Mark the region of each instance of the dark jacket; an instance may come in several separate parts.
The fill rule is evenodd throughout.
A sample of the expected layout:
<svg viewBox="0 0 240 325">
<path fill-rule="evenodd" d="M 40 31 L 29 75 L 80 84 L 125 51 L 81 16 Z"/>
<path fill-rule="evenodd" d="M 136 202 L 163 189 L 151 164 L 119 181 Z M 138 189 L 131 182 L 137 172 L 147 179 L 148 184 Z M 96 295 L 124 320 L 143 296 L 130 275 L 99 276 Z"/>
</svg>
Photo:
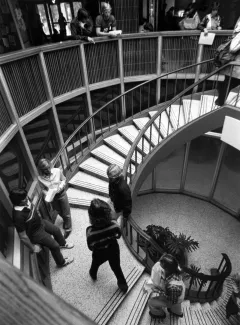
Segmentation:
<svg viewBox="0 0 240 325">
<path fill-rule="evenodd" d="M 110 182 L 109 185 L 109 196 L 114 205 L 114 208 L 117 213 L 122 211 L 123 213 L 123 217 L 126 218 L 131 214 L 132 207 L 132 203 L 131 192 L 129 187 L 127 183 L 124 179 L 122 175 L 114 182 Z"/>
<path fill-rule="evenodd" d="M 73 38 L 77 40 L 88 41 L 88 37 L 92 36 L 93 28 L 93 24 L 91 18 L 88 19 L 86 24 L 84 26 L 86 27 L 82 28 L 79 24 L 79 22 L 77 18 L 77 17 L 73 19 L 70 24 L 71 34 Z"/>
</svg>

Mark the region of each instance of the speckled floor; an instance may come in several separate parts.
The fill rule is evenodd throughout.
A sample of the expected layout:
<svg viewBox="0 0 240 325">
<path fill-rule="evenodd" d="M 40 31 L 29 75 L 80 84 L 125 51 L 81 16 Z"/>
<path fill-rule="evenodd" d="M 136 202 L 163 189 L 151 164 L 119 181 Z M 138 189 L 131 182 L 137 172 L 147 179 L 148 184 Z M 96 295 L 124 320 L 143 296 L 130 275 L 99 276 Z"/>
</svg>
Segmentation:
<svg viewBox="0 0 240 325">
<path fill-rule="evenodd" d="M 73 263 L 63 268 L 57 268 L 52 258 L 50 260 L 51 279 L 53 288 L 53 292 L 80 310 L 92 319 L 94 319 L 117 289 L 117 281 L 108 263 L 105 263 L 99 268 L 97 281 L 93 282 L 88 273 L 91 263 L 91 251 L 88 249 L 86 241 L 86 228 L 89 224 L 87 210 L 77 209 L 71 209 L 72 216 L 73 230 L 68 239 L 69 242 L 73 242 L 76 246 L 70 250 L 62 250 L 63 256 L 70 256 L 75 258 Z M 131 254 L 122 239 L 119 240 L 121 259 L 121 264 L 123 272 L 126 277 L 135 266 L 142 267 Z M 55 223 L 62 228 L 62 221 L 59 216 Z"/>
<path fill-rule="evenodd" d="M 224 212 L 220 209 L 209 203 L 198 199 L 183 195 L 177 194 L 168 194 L 159 193 L 140 196 L 135 200 L 133 210 L 133 218 L 142 229 L 145 229 L 147 225 L 152 224 L 160 225 L 164 227 L 169 227 L 172 232 L 177 233 L 182 232 L 188 236 L 190 236 L 199 242 L 199 249 L 189 254 L 189 264 L 193 263 L 196 266 L 201 267 L 201 271 L 208 273 L 212 267 L 217 267 L 221 260 L 221 253 L 226 253 L 229 257 L 232 263 L 233 273 L 240 272 L 240 255 L 239 251 L 240 243 L 240 222 L 230 215 Z"/>
</svg>

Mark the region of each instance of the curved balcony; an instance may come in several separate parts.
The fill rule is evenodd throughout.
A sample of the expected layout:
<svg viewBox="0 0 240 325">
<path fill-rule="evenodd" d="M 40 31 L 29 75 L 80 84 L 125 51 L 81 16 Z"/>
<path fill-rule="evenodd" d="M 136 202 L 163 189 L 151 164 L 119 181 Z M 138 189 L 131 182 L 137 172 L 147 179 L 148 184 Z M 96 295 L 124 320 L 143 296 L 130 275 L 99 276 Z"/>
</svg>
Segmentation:
<svg viewBox="0 0 240 325">
<path fill-rule="evenodd" d="M 163 44 L 168 44 L 164 34 L 157 34 L 153 33 L 150 38 L 133 35 L 132 39 L 124 38 L 112 41 L 105 41 L 106 47 L 105 51 L 100 49 L 104 46 L 101 42 L 95 49 L 92 45 L 69 43 L 55 53 L 55 47 L 41 48 L 42 52 L 27 51 L 24 56 L 35 56 L 26 63 L 13 65 L 7 62 L 5 57 L 2 62 L 1 81 L 4 86 L 4 98 L 12 105 L 11 113 L 16 121 L 15 129 L 19 130 L 24 141 L 24 135 L 21 128 L 30 121 L 48 109 L 52 109 L 59 134 L 59 148 L 63 141 L 57 119 L 55 105 L 84 92 L 87 94 L 88 107 L 90 116 L 75 130 L 54 159 L 54 163 L 60 164 L 66 172 L 69 179 L 75 174 L 79 164 L 87 158 L 90 151 L 97 150 L 100 143 L 120 129 L 126 140 L 128 130 L 123 126 L 129 126 L 134 118 L 136 124 L 141 131 L 138 135 L 130 134 L 127 142 L 132 144 L 129 153 L 123 153 L 127 158 L 124 167 L 125 176 L 132 180 L 133 173 L 139 173 L 161 140 L 171 138 L 178 129 L 186 124 L 191 124 L 193 120 L 211 113 L 215 107 L 212 103 L 212 109 L 201 108 L 195 117 L 191 106 L 196 92 L 201 89 L 201 96 L 205 95 L 214 97 L 216 84 L 222 80 L 216 72 L 207 75 L 212 66 L 210 61 L 184 67 L 188 61 L 180 61 L 180 55 L 184 55 L 184 51 L 179 54 L 180 67 L 172 73 L 166 73 L 162 72 L 163 50 Z M 115 83 L 120 85 L 123 93 L 125 83 L 149 79 L 158 76 L 156 79 L 119 96 L 91 115 L 91 104 L 90 91 L 102 87 Z M 143 68 L 139 62 L 135 71 L 129 71 L 124 63 L 128 62 L 127 55 L 124 48 L 140 46 L 140 54 L 145 44 L 146 56 L 150 53 L 148 45 L 157 43 L 156 50 L 158 60 L 152 59 L 153 65 L 158 73 L 142 77 L 141 73 L 150 69 L 148 63 Z M 211 298 L 216 298 L 215 293 L 220 294 L 223 281 L 232 272 L 228 259 L 224 256 L 223 270 L 219 277 L 206 279 L 204 275 L 192 274 L 192 279 L 197 276 L 202 280 L 197 298 L 205 282 L 210 281 L 207 293 L 211 292 Z M 114 53 L 114 47 L 116 43 L 119 47 L 118 57 L 120 70 L 118 76 L 118 68 L 109 71 L 104 69 L 109 61 L 103 59 L 106 49 L 110 49 L 110 53 Z M 166 81 L 166 86 L 171 78 L 175 80 L 174 99 L 166 104 L 167 96 L 161 97 L 160 89 L 161 81 Z M 30 91 L 20 96 L 20 89 L 15 93 L 15 87 L 27 71 L 31 67 L 32 75 L 36 78 L 34 84 L 28 74 L 27 82 Z M 170 45 L 187 41 L 195 45 L 197 32 L 192 34 L 187 33 L 179 34 L 184 38 L 174 41 L 176 34 L 165 36 L 170 38 Z M 136 229 L 131 219 L 128 225 L 122 225 L 126 241 L 132 246 L 132 229 Z M 136 93 L 136 89 L 140 89 L 140 106 L 137 114 L 129 103 Z M 187 80 L 193 80 L 191 85 L 177 97 L 175 97 L 179 91 L 178 81 Z M 38 74 L 45 77 L 43 84 L 47 94 L 48 101 L 45 100 L 40 82 L 35 95 L 34 87 L 39 80 L 37 78 Z M 152 101 L 148 87 L 151 83 L 156 86 L 156 98 Z M 182 108 L 181 102 L 190 91 L 190 106 Z M 153 117 L 142 126 L 143 121 L 136 121 L 137 118 L 146 117 L 149 112 Z M 98 70 L 99 74 L 90 70 L 96 66 L 99 59 L 103 68 Z M 202 61 L 203 47 L 198 47 L 198 60 Z M 220 125 L 225 112 L 212 125 Z M 36 175 L 32 158 L 30 156 L 32 175 Z M 80 206 L 87 202 L 78 202 L 73 198 L 71 203 Z M 158 126 L 157 139 L 153 129 L 153 125 Z M 138 59 L 134 58 L 129 59 L 132 63 L 143 58 L 139 55 Z M 55 62 L 66 62 L 66 66 L 61 67 Z M 213 293 L 211 289 L 213 282 L 217 282 Z M 110 106 L 113 102 L 118 103 L 113 110 Z M 14 132 L 8 128 L 8 138 Z M 138 229 L 137 236 L 142 236 L 142 232 Z M 168 117 L 166 125 L 164 121 L 164 115 Z M 147 91 L 149 95 L 146 100 L 144 96 Z M 81 76 L 83 76 L 84 86 L 82 86 Z M 36 68 L 41 62 L 41 69 Z M 15 60 L 26 60 L 19 57 Z M 1 139 L 5 140 L 6 132 Z M 180 123 L 183 116 L 184 124 Z M 172 108 L 176 103 L 178 108 Z M 173 56 L 169 61 L 174 62 Z M 184 82 L 180 87 L 185 88 Z M 200 82 L 193 83 L 200 78 Z M 191 282 L 188 293 L 191 291 Z M 36 106 L 32 111 L 31 106 Z M 25 112 L 21 107 L 26 107 Z M 224 37 L 224 33 L 218 36 Z M 40 197 L 36 192 L 36 198 Z M 65 67 L 71 66 L 70 70 Z M 113 60 L 114 65 L 117 60 Z M 30 97 L 32 102 L 28 102 Z M 106 177 L 102 174 L 102 179 Z M 31 190 L 35 188 L 35 183 Z M 90 80 L 95 82 L 88 83 Z M 93 174 L 97 171 L 92 170 Z M 94 48 L 93 52 L 90 47 Z M 147 267 L 151 266 L 147 263 Z"/>
</svg>

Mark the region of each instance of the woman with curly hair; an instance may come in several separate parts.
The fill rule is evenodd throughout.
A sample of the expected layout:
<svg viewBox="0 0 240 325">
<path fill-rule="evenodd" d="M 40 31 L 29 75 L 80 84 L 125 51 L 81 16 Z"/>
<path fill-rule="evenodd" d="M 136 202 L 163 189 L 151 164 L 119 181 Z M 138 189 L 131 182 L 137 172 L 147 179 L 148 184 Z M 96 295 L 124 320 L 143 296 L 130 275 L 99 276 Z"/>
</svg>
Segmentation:
<svg viewBox="0 0 240 325">
<path fill-rule="evenodd" d="M 121 231 L 119 226 L 117 222 L 111 219 L 111 209 L 109 205 L 105 202 L 99 199 L 93 199 L 90 206 L 88 210 L 89 215 L 89 219 L 91 226 L 87 227 L 86 231 L 87 243 L 88 247 L 92 252 L 92 263 L 89 272 L 90 275 L 93 280 L 97 280 L 97 275 L 98 269 L 101 265 L 107 261 L 109 262 L 111 268 L 115 275 L 117 279 L 118 286 L 123 292 L 127 292 L 128 286 L 121 268 L 120 263 L 120 253 L 119 246 L 117 241 L 121 236 Z"/>
</svg>

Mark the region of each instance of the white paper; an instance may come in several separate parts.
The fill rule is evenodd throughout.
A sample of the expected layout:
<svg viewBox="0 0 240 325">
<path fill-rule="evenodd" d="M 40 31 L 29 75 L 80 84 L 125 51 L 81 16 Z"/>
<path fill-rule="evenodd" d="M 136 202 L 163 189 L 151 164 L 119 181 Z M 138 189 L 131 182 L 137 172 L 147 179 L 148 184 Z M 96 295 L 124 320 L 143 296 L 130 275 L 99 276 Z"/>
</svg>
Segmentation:
<svg viewBox="0 0 240 325">
<path fill-rule="evenodd" d="M 52 201 L 54 198 L 58 190 L 58 188 L 50 188 L 48 191 L 46 196 L 45 199 L 46 202 L 52 202 Z"/>
<path fill-rule="evenodd" d="M 209 33 L 205 36 L 203 31 L 200 35 L 199 42 L 198 44 L 203 45 L 212 45 L 215 38 L 215 33 Z"/>
<path fill-rule="evenodd" d="M 121 35 L 122 34 L 122 30 L 116 30 L 114 31 L 109 31 L 109 34 L 114 35 Z"/>
</svg>

